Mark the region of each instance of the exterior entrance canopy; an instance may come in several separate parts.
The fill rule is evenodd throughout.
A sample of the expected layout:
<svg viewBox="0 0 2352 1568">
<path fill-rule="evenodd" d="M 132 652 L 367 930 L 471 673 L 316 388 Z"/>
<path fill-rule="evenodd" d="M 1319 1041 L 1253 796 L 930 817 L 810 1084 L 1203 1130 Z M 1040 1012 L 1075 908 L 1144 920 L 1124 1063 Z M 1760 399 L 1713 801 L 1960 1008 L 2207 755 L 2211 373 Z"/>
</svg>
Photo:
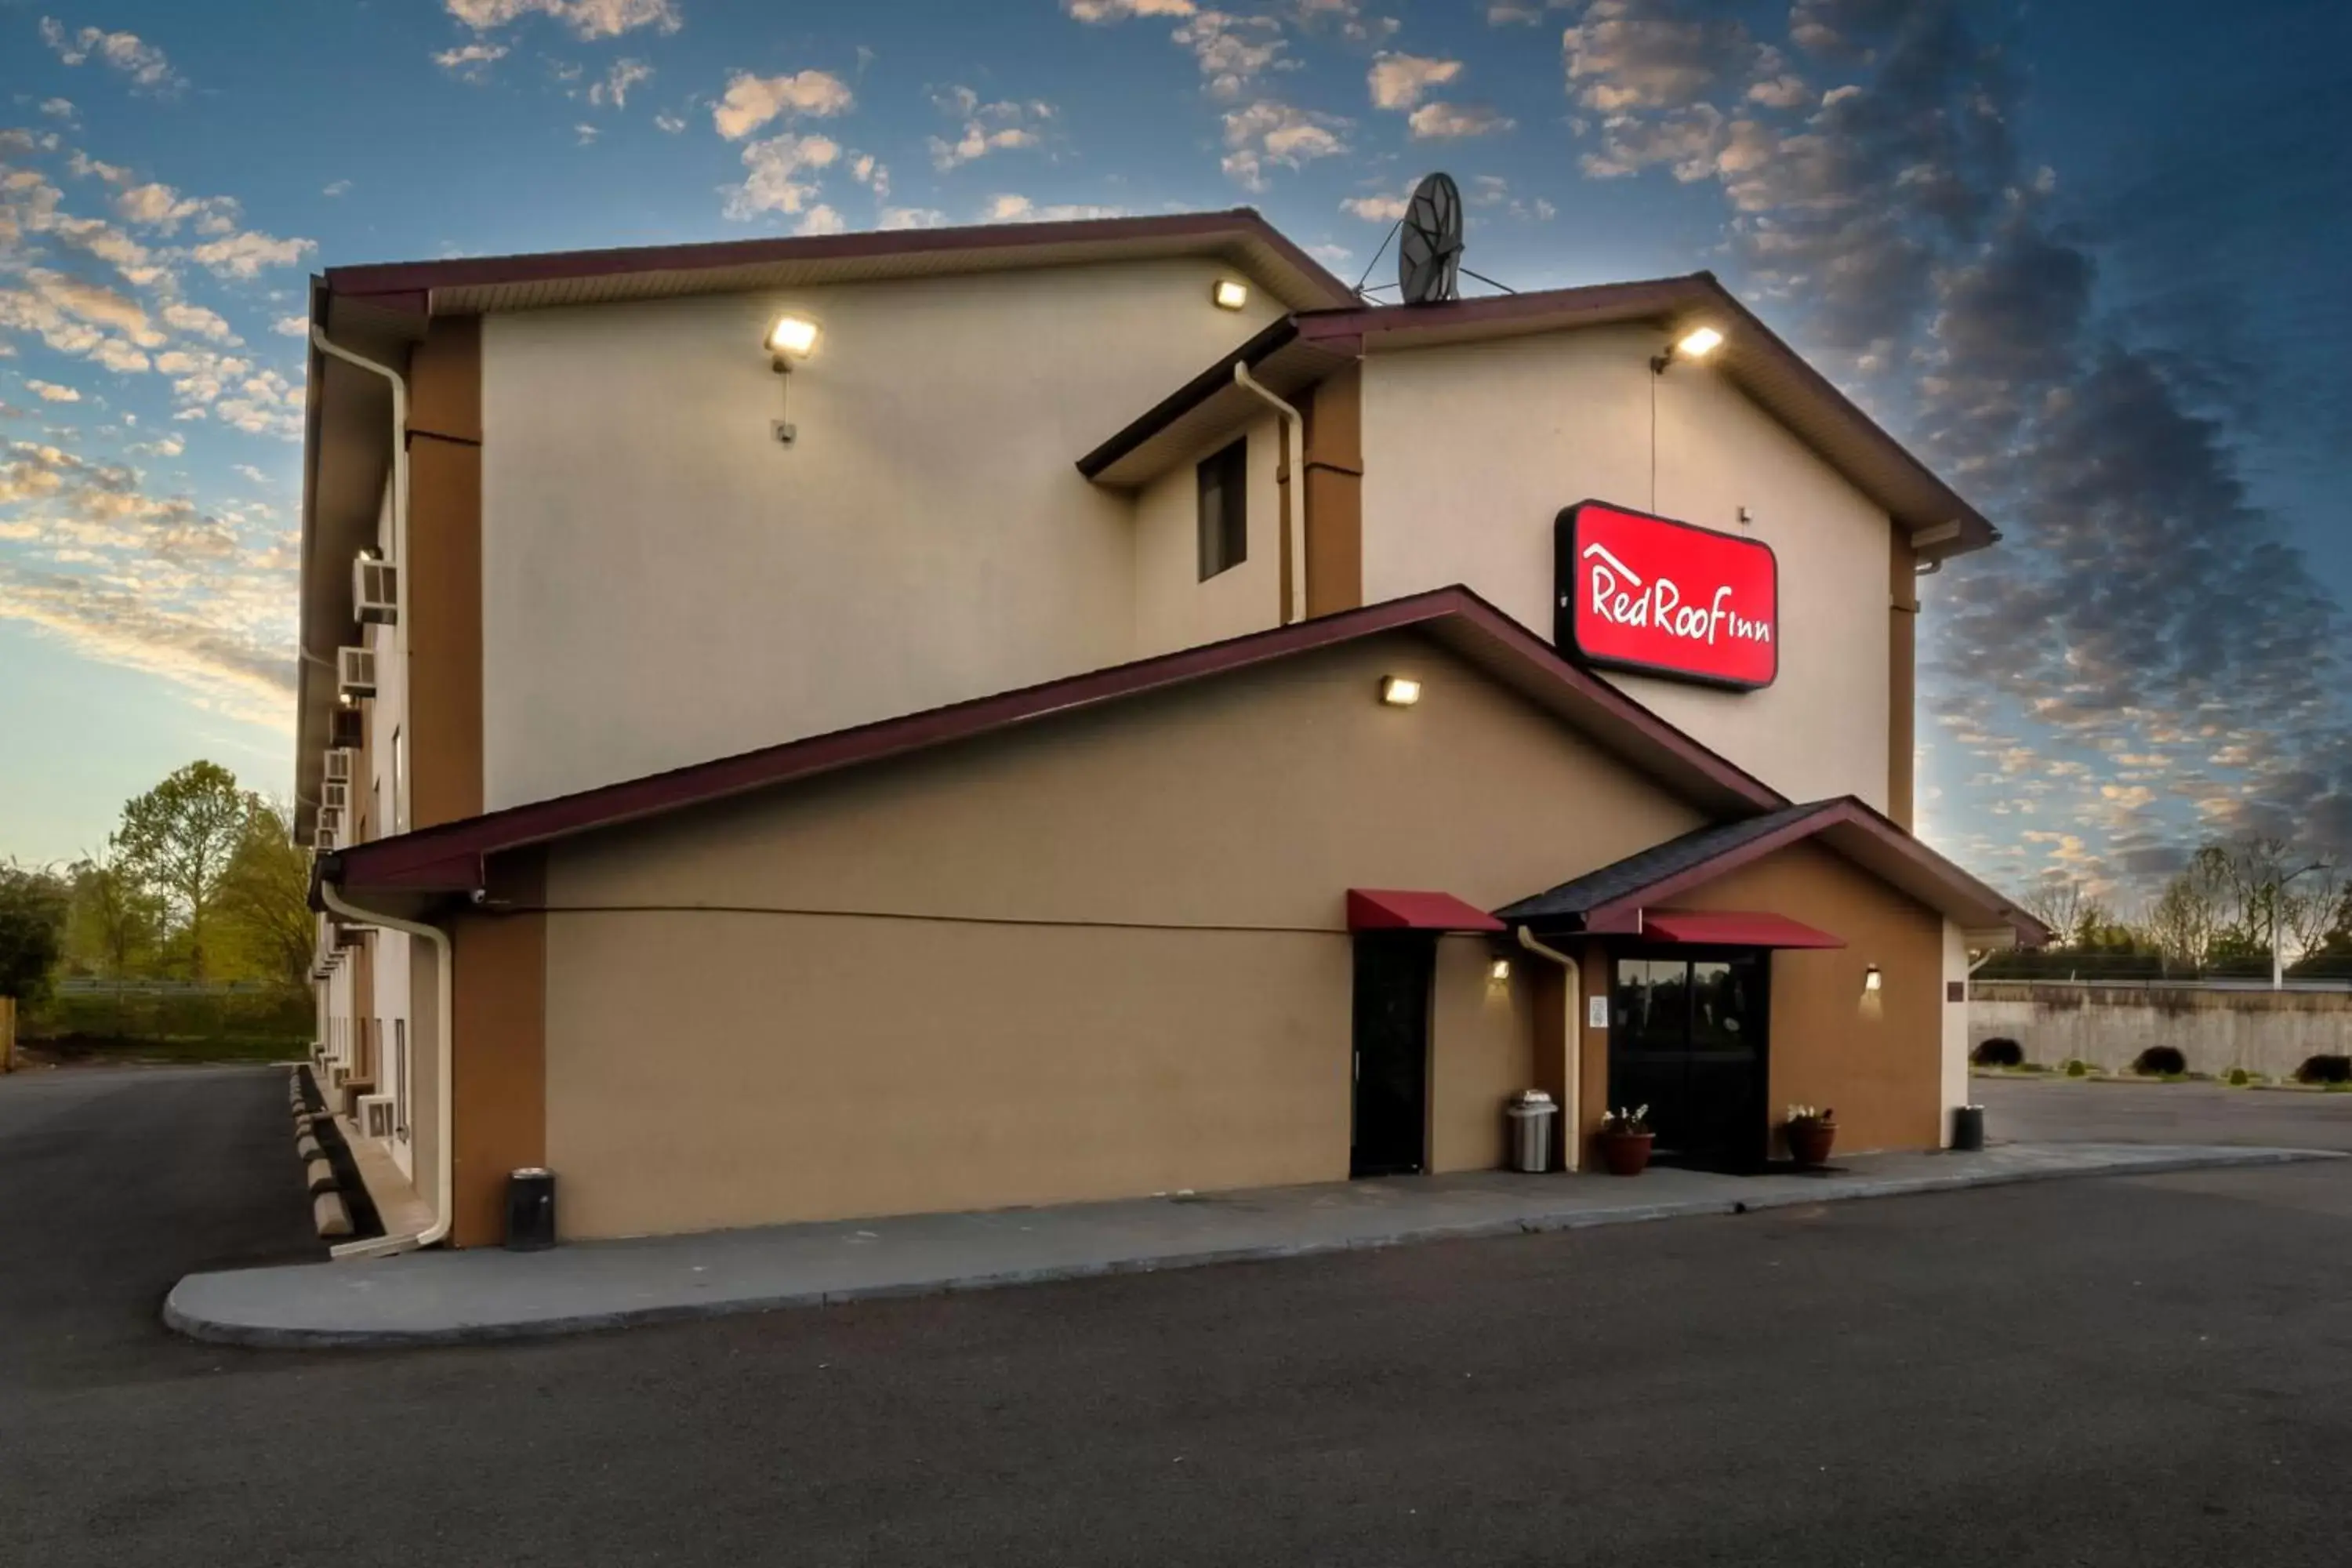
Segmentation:
<svg viewBox="0 0 2352 1568">
<path fill-rule="evenodd" d="M 1651 941 L 1685 944 L 1774 949 L 1839 949 L 1847 945 L 1843 939 L 1782 916 L 1766 912 L 1700 910 L 1645 910 L 1642 936 Z"/>
</svg>

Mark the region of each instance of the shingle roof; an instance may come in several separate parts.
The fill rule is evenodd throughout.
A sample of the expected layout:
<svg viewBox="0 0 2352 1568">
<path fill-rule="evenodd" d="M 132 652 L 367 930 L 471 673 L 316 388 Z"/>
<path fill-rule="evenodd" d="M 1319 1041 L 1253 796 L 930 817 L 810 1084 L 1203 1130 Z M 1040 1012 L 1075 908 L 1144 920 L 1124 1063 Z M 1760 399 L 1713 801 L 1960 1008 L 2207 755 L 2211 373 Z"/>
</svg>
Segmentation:
<svg viewBox="0 0 2352 1568">
<path fill-rule="evenodd" d="M 1649 848 L 1496 910 L 1496 917 L 1509 922 L 1580 920 L 1591 910 L 1636 894 L 1781 829 L 1836 810 L 1839 801 L 1798 804 L 1748 819 L 1703 828 Z"/>
</svg>

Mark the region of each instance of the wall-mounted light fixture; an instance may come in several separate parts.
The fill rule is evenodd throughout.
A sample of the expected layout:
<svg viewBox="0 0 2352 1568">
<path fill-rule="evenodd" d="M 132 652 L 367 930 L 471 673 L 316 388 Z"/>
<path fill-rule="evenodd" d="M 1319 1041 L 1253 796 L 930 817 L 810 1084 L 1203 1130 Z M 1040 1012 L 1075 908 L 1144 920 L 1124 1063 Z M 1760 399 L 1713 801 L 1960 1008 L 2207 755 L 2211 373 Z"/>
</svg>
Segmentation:
<svg viewBox="0 0 2352 1568">
<path fill-rule="evenodd" d="M 1724 340 L 1721 331 L 1710 326 L 1700 326 L 1688 331 L 1650 363 L 1654 373 L 1662 375 L 1675 359 L 1703 360 L 1718 347 Z"/>
<path fill-rule="evenodd" d="M 817 324 L 807 318 L 788 314 L 779 318 L 769 330 L 765 342 L 772 357 L 772 368 L 779 374 L 788 373 L 795 361 L 807 358 L 813 352 L 820 335 Z"/>
<path fill-rule="evenodd" d="M 1864 981 L 1864 990 L 1866 994 L 1874 994 L 1880 992 L 1882 988 L 1883 977 L 1880 966 L 1874 964 L 1866 965 Z"/>
<path fill-rule="evenodd" d="M 1490 967 L 1490 978 L 1496 982 L 1507 982 L 1513 970 L 1509 959 L 1497 958 L 1493 961 Z"/>
<path fill-rule="evenodd" d="M 1384 678 L 1381 685 L 1380 699 L 1383 704 L 1399 707 L 1410 707 L 1418 702 L 1421 693 L 1421 683 L 1417 679 L 1392 675 Z"/>
<path fill-rule="evenodd" d="M 1212 298 L 1215 307 L 1231 311 L 1238 311 L 1246 305 L 1249 296 L 1249 289 L 1246 283 L 1234 279 L 1219 279 L 1213 286 Z"/>
</svg>

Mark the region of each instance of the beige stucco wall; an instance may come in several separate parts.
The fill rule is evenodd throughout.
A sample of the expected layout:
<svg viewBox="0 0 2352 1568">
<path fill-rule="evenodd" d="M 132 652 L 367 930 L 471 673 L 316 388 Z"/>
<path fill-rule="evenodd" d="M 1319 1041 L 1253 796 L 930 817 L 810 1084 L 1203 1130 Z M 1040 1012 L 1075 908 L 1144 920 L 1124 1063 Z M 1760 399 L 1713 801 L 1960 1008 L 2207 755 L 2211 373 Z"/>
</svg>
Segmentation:
<svg viewBox="0 0 2352 1568">
<path fill-rule="evenodd" d="M 1969 1008 L 1966 1003 L 1949 1003 L 1950 986 L 1959 984 L 1961 996 L 1966 997 L 1969 963 L 1964 931 L 1948 920 L 1944 924 L 1942 974 L 1947 998 L 1942 1016 L 1939 1146 L 1950 1145 L 1954 1109 L 1971 1103 L 1969 1079 Z"/>
<path fill-rule="evenodd" d="M 1136 571 L 1131 500 L 1083 480 L 1075 460 L 1277 313 L 1263 289 L 1240 313 L 1210 304 L 1211 282 L 1233 268 L 1202 258 L 749 293 L 494 315 L 483 322 L 484 792 L 491 809 L 1125 660 L 1133 653 Z M 761 343 L 772 319 L 789 309 L 821 322 L 818 353 L 786 379 L 773 374 Z M 798 443 L 780 447 L 769 431 L 788 400 Z"/>
<path fill-rule="evenodd" d="M 573 842 L 551 855 L 547 898 L 557 909 L 683 911 L 557 914 L 548 921 L 547 1156 L 564 1184 L 563 1224 L 579 1236 L 1337 1178 L 1348 1169 L 1351 984 L 1343 893 L 1350 886 L 1441 889 L 1490 908 L 1697 825 L 1694 815 L 1434 647 L 1405 634 Z M 1492 992 L 1482 942 L 1445 942 L 1433 1017 L 1433 1154 L 1440 1167 L 1489 1164 L 1500 1154 L 1500 1101 L 1531 1069 L 1524 970 Z M 1374 687 L 1390 671 L 1419 676 L 1425 694 L 1410 710 L 1381 706 Z"/>
<path fill-rule="evenodd" d="M 1244 562 L 1204 582 L 1199 579 L 1197 462 L 1184 462 L 1138 491 L 1135 504 L 1135 657 L 1149 657 L 1280 625 L 1279 430 L 1277 420 L 1270 415 L 1247 427 L 1247 549 Z"/>
<path fill-rule="evenodd" d="M 1795 799 L 1852 794 L 1885 809 L 1889 782 L 1888 518 L 1729 383 L 1702 365 L 1680 364 L 1657 378 L 1647 363 L 1660 346 L 1655 330 L 1625 327 L 1371 354 L 1363 377 L 1363 576 L 1368 603 L 1461 581 L 1549 639 L 1552 632 L 1553 522 L 1561 509 L 1591 498 L 1765 541 L 1779 557 L 1780 646 L 1777 683 L 1757 693 L 1730 693 L 1633 675 L 1610 678 L 1653 710 Z M 1651 409 L 1655 394 L 1654 495 Z"/>
</svg>

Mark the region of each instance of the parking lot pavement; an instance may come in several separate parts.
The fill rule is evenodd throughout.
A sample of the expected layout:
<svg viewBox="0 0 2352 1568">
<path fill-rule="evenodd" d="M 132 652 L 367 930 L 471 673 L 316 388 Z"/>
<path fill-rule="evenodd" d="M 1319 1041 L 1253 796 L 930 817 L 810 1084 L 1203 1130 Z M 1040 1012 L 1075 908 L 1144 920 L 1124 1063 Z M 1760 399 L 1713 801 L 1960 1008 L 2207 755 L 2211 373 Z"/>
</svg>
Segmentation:
<svg viewBox="0 0 2352 1568">
<path fill-rule="evenodd" d="M 174 1247 L 171 1217 L 115 1216 L 110 1251 L 47 1262 L 106 1331 L 60 1361 L 0 1360 L 0 1563 L 454 1564 L 1496 1563 L 1704 1564 L 2340 1564 L 2347 1552 L 2336 1479 L 2352 1461 L 2352 1342 L 2339 1321 L 2352 1289 L 2352 1179 L 2333 1161 L 2257 1170 L 2070 1181 L 1564 1234 L 1528 1236 L 781 1313 L 540 1343 L 406 1352 L 246 1352 L 177 1341 L 155 1323 L 152 1281 L 188 1259 L 131 1270 L 109 1257 Z M 274 1190 L 278 1090 L 266 1082 L 249 1177 L 225 1176 L 254 1207 L 240 1244 L 265 1251 L 260 1206 Z M 0 1336 L 54 1350 L 78 1334 L 71 1314 L 26 1310 L 12 1230 Z M 15 1108 L 0 1109 L 0 1176 L 13 1204 L 59 1201 L 49 1188 L 25 1191 Z M 42 1182 L 86 1180 L 71 1163 L 41 1166 Z"/>
<path fill-rule="evenodd" d="M 323 1258 L 294 1150 L 282 1068 L 76 1068 L 28 1071 L 0 1078 L 0 1384 L 110 1375 L 156 1346 L 155 1318 L 166 1290 L 189 1269 Z"/>
<path fill-rule="evenodd" d="M 1995 1140 L 2259 1145 L 2352 1152 L 2352 1095 L 2284 1089 L 2232 1089 L 2214 1083 L 2096 1081 L 2036 1075 L 2032 1077 L 1978 1076 L 1971 1080 L 1971 1098 L 1987 1108 L 1988 1135 Z"/>
</svg>

